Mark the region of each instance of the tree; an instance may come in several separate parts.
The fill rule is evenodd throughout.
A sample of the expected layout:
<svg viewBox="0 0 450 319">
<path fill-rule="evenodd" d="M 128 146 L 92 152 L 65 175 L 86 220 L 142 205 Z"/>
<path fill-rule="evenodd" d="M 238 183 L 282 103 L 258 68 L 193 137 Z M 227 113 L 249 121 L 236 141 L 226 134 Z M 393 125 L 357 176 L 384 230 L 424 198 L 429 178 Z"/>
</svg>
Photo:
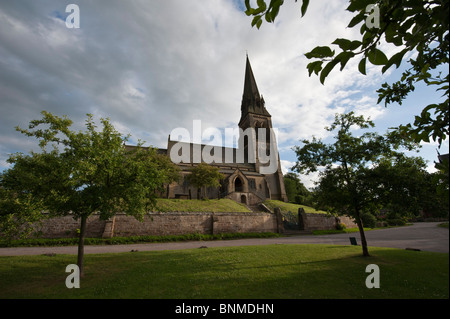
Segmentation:
<svg viewBox="0 0 450 319">
<path fill-rule="evenodd" d="M 361 40 L 338 38 L 332 44 L 336 46 L 337 51 L 327 46 L 319 46 L 304 55 L 309 59 L 316 59 L 307 66 L 310 77 L 312 73 L 319 75 L 322 85 L 335 66 L 339 65 L 342 72 L 349 60 L 360 57 L 359 70 L 365 76 L 367 62 L 375 65 L 382 66 L 382 74 L 394 65 L 398 68 L 408 53 L 418 53 L 408 60 L 410 67 L 404 71 L 400 79 L 392 84 L 384 83 L 378 91 L 379 95 L 378 103 L 384 101 L 386 105 L 395 102 L 401 104 L 408 94 L 414 91 L 416 85 L 420 83 L 437 88 L 436 91 L 441 91 L 446 98 L 443 102 L 424 106 L 421 114 L 416 116 L 413 124 L 401 125 L 397 128 L 405 136 L 411 136 L 418 142 L 423 141 L 427 142 L 432 139 L 440 144 L 449 136 L 449 76 L 448 72 L 449 54 L 449 0 L 350 0 L 346 10 L 353 13 L 353 17 L 349 23 L 348 28 L 360 27 Z M 264 18 L 268 23 L 274 23 L 284 0 L 270 0 L 268 6 L 265 0 L 257 0 L 257 8 L 251 8 L 249 0 L 245 0 L 246 14 L 253 17 L 251 25 L 260 28 Z M 383 40 L 388 44 L 393 45 L 398 48 L 397 52 L 389 58 L 380 49 Z M 305 16 L 310 0 L 302 0 L 301 16 Z"/>
<path fill-rule="evenodd" d="M 1 175 L 0 186 L 3 195 L 13 194 L 10 201 L 2 195 L 0 210 L 3 217 L 20 221 L 20 214 L 16 208 L 27 207 L 35 220 L 37 212 L 47 211 L 50 216 L 71 215 L 75 219 L 80 221 L 80 232 L 77 263 L 83 275 L 84 241 L 88 216 L 98 212 L 101 219 L 108 219 L 120 211 L 142 220 L 145 213 L 155 206 L 157 193 L 163 190 L 163 185 L 169 183 L 176 177 L 178 169 L 168 159 L 157 155 L 153 148 L 143 148 L 141 143 L 135 148 L 129 149 L 124 146 L 130 136 L 123 136 L 115 130 L 108 119 L 101 119 L 102 129 L 98 131 L 92 116 L 88 114 L 85 132 L 71 130 L 72 121 L 66 117 L 59 117 L 43 110 L 42 119 L 31 121 L 28 129 L 15 128 L 26 136 L 38 138 L 41 153 L 32 152 L 29 156 L 19 153 L 11 156 L 8 162 L 14 165 Z"/>
<path fill-rule="evenodd" d="M 448 204 L 442 196 L 437 192 L 437 182 L 433 174 L 426 171 L 426 163 L 421 157 L 411 157 L 399 156 L 394 158 L 383 158 L 366 172 L 366 179 L 367 187 L 371 189 L 375 197 L 377 204 L 383 208 L 389 218 L 397 218 L 401 216 L 418 217 L 422 214 L 435 217 L 443 217 L 448 216 Z"/>
<path fill-rule="evenodd" d="M 289 202 L 306 205 L 311 205 L 311 200 L 312 198 L 311 193 L 303 184 L 297 174 L 290 172 L 284 175 L 284 182 L 285 186 L 286 194 L 288 198 Z"/>
<path fill-rule="evenodd" d="M 198 188 L 199 190 L 204 189 L 205 196 L 207 199 L 206 187 L 220 187 L 220 182 L 225 176 L 221 173 L 220 173 L 218 168 L 205 163 L 201 163 L 192 169 L 190 174 L 185 177 L 193 186 Z"/>
<path fill-rule="evenodd" d="M 39 200 L 35 201 L 31 194 L 25 193 L 18 193 L 4 188 L 0 185 L 0 229 L 2 234 L 7 240 L 11 240 L 15 238 L 25 238 L 31 234 L 34 230 L 34 225 L 42 220 L 42 215 L 41 213 L 43 209 L 42 204 Z M 2 174 L 0 174 L 0 181 L 3 180 Z"/>
<path fill-rule="evenodd" d="M 398 134 L 387 134 L 381 137 L 378 133 L 366 132 L 358 136 L 354 136 L 351 130 L 357 127 L 361 129 L 368 129 L 374 126 L 373 122 L 361 116 L 355 116 L 353 112 L 346 114 L 336 115 L 333 124 L 325 130 L 330 132 L 338 130 L 333 144 L 325 144 L 320 140 L 313 137 L 312 141 L 303 140 L 303 147 L 294 147 L 298 160 L 292 169 L 300 173 L 311 173 L 323 168 L 318 185 L 314 191 L 315 197 L 319 204 L 326 207 L 333 213 L 350 216 L 354 219 L 359 229 L 364 257 L 369 255 L 361 217 L 363 213 L 373 210 L 374 200 L 373 193 L 366 183 L 366 172 L 369 166 L 373 165 L 382 158 L 389 158 L 402 155 L 397 150 L 402 147 L 411 150 L 418 146 L 414 143 L 399 138 Z"/>
</svg>

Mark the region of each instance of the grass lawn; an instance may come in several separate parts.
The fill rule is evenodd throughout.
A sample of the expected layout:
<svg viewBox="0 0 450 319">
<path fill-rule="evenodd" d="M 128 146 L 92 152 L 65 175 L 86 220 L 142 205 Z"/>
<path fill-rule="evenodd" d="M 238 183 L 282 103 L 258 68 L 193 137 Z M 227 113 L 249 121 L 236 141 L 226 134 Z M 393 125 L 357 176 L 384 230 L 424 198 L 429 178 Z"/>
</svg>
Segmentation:
<svg viewBox="0 0 450 319">
<path fill-rule="evenodd" d="M 157 199 L 157 205 L 158 211 L 167 212 L 252 212 L 244 205 L 236 202 L 230 199 L 224 199 L 215 199 L 201 200 L 193 199 L 189 200 L 185 199 Z"/>
<path fill-rule="evenodd" d="M 307 213 L 311 213 L 326 214 L 326 212 L 320 210 L 316 210 L 313 208 L 308 206 L 291 203 L 284 202 L 276 200 L 267 200 L 263 203 L 273 211 L 275 207 L 279 207 L 282 213 L 286 213 L 289 211 L 297 215 L 299 207 L 300 208 L 304 208 L 306 214 Z"/>
<path fill-rule="evenodd" d="M 0 257 L 0 299 L 13 298 L 119 298 L 209 299 L 272 298 L 276 299 L 307 298 L 449 298 L 449 254 L 411 251 L 387 248 L 370 248 L 371 257 L 362 257 L 360 246 L 306 245 L 269 245 L 168 251 L 85 255 L 85 275 L 81 280 L 81 289 L 69 289 L 65 287 L 65 280 L 68 275 L 65 271 L 66 266 L 76 262 L 76 255 Z M 365 272 L 367 264 L 377 264 L 380 270 L 380 288 L 368 289 L 364 283 L 369 274 Z"/>
</svg>

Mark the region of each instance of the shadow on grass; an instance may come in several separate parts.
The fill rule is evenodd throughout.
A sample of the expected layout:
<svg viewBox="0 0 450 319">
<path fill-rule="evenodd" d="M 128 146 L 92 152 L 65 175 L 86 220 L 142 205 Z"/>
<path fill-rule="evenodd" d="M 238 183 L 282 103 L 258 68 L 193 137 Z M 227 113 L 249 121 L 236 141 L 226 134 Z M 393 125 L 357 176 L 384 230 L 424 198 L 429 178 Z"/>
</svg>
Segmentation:
<svg viewBox="0 0 450 319">
<path fill-rule="evenodd" d="M 61 255 L 53 257 L 40 256 L 0 258 L 0 283 L 3 288 L 0 298 L 125 298 L 176 299 L 235 299 L 246 298 L 255 299 L 266 298 L 281 299 L 300 298 L 313 299 L 332 298 L 448 298 L 448 254 L 414 252 L 385 248 L 370 248 L 372 257 L 363 257 L 359 246 L 304 245 L 268 245 L 152 252 L 88 255 L 85 260 L 85 276 L 81 281 L 81 289 L 66 289 L 65 284 L 65 265 L 75 262 L 75 256 Z M 379 265 L 381 289 L 368 289 L 364 283 L 368 275 L 365 271 L 367 265 L 373 263 Z"/>
</svg>

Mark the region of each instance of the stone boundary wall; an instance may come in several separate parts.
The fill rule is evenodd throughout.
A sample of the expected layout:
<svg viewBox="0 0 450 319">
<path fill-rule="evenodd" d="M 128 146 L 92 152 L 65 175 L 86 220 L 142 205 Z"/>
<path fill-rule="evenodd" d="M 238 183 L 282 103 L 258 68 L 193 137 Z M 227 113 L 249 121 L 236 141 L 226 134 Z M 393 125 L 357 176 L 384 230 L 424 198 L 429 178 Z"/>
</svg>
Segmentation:
<svg viewBox="0 0 450 319">
<path fill-rule="evenodd" d="M 78 231 L 80 227 L 80 220 L 75 220 L 72 216 L 68 215 L 69 216 L 57 217 L 42 220 L 41 222 L 35 224 L 35 237 L 48 238 L 73 238 L 78 236 Z M 100 220 L 98 215 L 91 215 L 87 220 L 86 237 L 97 238 L 101 238 L 104 232 L 105 228 L 106 220 Z"/>
<path fill-rule="evenodd" d="M 299 212 L 299 223 L 302 230 L 312 231 L 313 230 L 331 230 L 335 229 L 339 223 L 344 224 L 347 228 L 351 228 L 358 227 L 354 220 L 349 217 L 345 216 L 334 217 L 326 214 L 322 214 L 310 213 Z"/>
<path fill-rule="evenodd" d="M 119 237 L 149 235 L 179 235 L 193 233 L 209 234 L 228 233 L 267 232 L 277 232 L 277 222 L 275 214 L 261 213 L 205 213 L 201 212 L 175 213 L 152 213 L 145 216 L 143 223 L 132 217 L 121 214 L 116 215 L 113 236 Z"/>
<path fill-rule="evenodd" d="M 264 212 L 254 213 L 221 213 L 199 212 L 181 212 L 151 213 L 144 216 L 142 223 L 133 217 L 120 213 L 108 220 L 100 220 L 98 215 L 94 215 L 88 218 L 87 222 L 86 237 L 101 238 L 153 235 L 157 236 L 166 235 L 180 235 L 197 233 L 204 234 L 235 233 L 268 232 L 284 233 L 282 217 L 280 213 L 276 208 L 275 213 Z M 35 233 L 38 237 L 47 238 L 70 238 L 77 237 L 77 232 L 81 223 L 70 216 L 47 219 L 35 226 Z M 303 213 L 299 214 L 300 229 L 308 231 L 336 229 L 337 223 L 343 223 L 348 228 L 357 226 L 349 217 L 336 218 L 325 214 Z"/>
<path fill-rule="evenodd" d="M 154 213 L 146 214 L 142 223 L 133 217 L 120 213 L 108 220 L 100 220 L 98 215 L 94 215 L 88 218 L 86 230 L 86 237 L 101 238 L 154 235 L 156 236 L 163 235 L 178 235 L 198 233 L 203 234 L 234 233 L 267 232 L 279 232 L 279 223 L 276 214 L 264 213 L 219 213 L 197 212 L 169 212 L 165 213 Z M 77 231 L 80 227 L 80 221 L 74 219 L 70 216 L 58 217 L 45 220 L 35 226 L 35 233 L 42 238 L 70 238 L 77 237 Z"/>
</svg>

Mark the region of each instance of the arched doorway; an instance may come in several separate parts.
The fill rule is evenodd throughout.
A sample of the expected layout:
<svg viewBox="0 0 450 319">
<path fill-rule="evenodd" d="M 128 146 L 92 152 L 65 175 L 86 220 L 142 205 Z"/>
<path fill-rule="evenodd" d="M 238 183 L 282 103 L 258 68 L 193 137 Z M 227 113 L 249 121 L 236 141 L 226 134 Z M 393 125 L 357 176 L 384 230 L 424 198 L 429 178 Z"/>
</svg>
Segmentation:
<svg viewBox="0 0 450 319">
<path fill-rule="evenodd" d="M 246 204 L 247 204 L 247 199 L 245 195 L 241 195 L 241 203 Z"/>
<path fill-rule="evenodd" d="M 242 180 L 238 177 L 236 177 L 234 185 L 235 187 L 235 192 L 242 192 L 243 190 L 243 184 Z"/>
</svg>

